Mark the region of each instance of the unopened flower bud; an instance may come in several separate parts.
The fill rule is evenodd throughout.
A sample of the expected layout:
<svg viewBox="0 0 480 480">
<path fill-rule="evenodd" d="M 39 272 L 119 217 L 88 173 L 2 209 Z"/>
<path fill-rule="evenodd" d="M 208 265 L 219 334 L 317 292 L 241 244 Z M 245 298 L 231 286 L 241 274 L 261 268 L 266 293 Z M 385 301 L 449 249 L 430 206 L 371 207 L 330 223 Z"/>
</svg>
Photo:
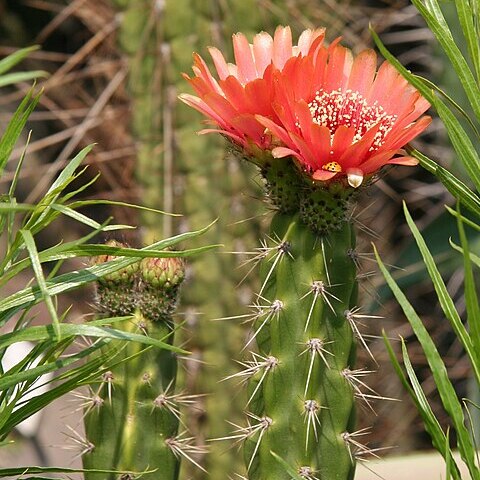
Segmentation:
<svg viewBox="0 0 480 480">
<path fill-rule="evenodd" d="M 151 286 L 160 289 L 169 289 L 174 288 L 180 285 L 184 279 L 185 275 L 185 264 L 182 258 L 174 257 L 166 258 L 144 258 L 140 265 L 140 272 L 142 280 Z"/>
</svg>

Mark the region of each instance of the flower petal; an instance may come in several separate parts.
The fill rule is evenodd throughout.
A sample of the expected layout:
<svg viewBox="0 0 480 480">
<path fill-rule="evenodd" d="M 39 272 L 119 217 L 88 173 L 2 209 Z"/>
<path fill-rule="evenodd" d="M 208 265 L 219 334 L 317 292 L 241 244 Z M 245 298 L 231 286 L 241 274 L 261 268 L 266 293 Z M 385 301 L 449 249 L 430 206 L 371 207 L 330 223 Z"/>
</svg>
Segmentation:
<svg viewBox="0 0 480 480">
<path fill-rule="evenodd" d="M 320 164 L 325 163 L 329 161 L 331 146 L 331 137 L 330 130 L 325 126 L 312 123 L 311 130 L 311 136 L 313 148 Z"/>
<path fill-rule="evenodd" d="M 206 102 L 199 98 L 195 96 L 188 94 L 181 94 L 178 98 L 184 103 L 191 107 L 195 109 L 206 116 L 211 118 L 221 126 L 226 127 L 226 123 L 221 116 L 216 113 Z"/>
<path fill-rule="evenodd" d="M 253 42 L 253 52 L 257 74 L 260 78 L 264 73 L 268 65 L 272 62 L 273 54 L 273 41 L 272 36 L 265 32 L 261 32 L 255 36 Z"/>
<path fill-rule="evenodd" d="M 364 161 L 379 129 L 380 125 L 377 124 L 365 133 L 363 137 L 357 142 L 353 144 L 344 152 L 342 156 L 338 161 L 344 170 L 345 169 L 356 167 L 361 167 L 361 165 Z"/>
<path fill-rule="evenodd" d="M 344 82 L 344 69 L 347 52 L 347 49 L 341 45 L 337 45 L 330 53 L 328 61 L 326 77 L 326 81 L 324 89 L 328 92 L 333 90 L 337 90 L 341 88 Z"/>
<path fill-rule="evenodd" d="M 216 69 L 219 76 L 220 80 L 223 80 L 229 76 L 230 74 L 227 62 L 226 62 L 224 57 L 220 50 L 214 47 L 209 47 L 208 49 L 214 63 Z"/>
<path fill-rule="evenodd" d="M 285 64 L 290 57 L 292 57 L 292 36 L 290 27 L 285 27 L 279 26 L 275 31 L 273 45 L 273 62 L 276 67 L 280 70 L 282 70 Z"/>
<path fill-rule="evenodd" d="M 238 70 L 238 77 L 241 83 L 244 84 L 257 78 L 257 73 L 250 44 L 246 38 L 242 33 L 233 34 L 233 40 L 234 54 Z"/>
<path fill-rule="evenodd" d="M 354 60 L 347 88 L 353 91 L 357 91 L 364 96 L 369 90 L 373 82 L 376 70 L 377 62 L 377 56 L 374 50 L 368 49 L 361 52 Z"/>
<path fill-rule="evenodd" d="M 270 132 L 287 145 L 290 145 L 292 142 L 286 130 L 268 118 L 260 115 L 256 115 L 255 117 L 259 123 L 269 130 Z"/>
<path fill-rule="evenodd" d="M 312 174 L 312 178 L 313 180 L 322 181 L 326 181 L 332 179 L 339 172 L 331 172 L 326 170 L 318 169 Z"/>
<path fill-rule="evenodd" d="M 406 166 L 415 166 L 419 164 L 419 160 L 415 158 L 410 156 L 405 156 L 403 157 L 399 157 L 393 158 L 386 163 L 390 164 L 394 164 Z"/>
<path fill-rule="evenodd" d="M 425 130 L 430 124 L 432 120 L 430 116 L 424 116 L 414 123 L 397 133 L 392 131 L 392 135 L 389 135 L 388 140 L 384 143 L 385 148 L 392 149 L 397 149 L 402 147 Z"/>
<path fill-rule="evenodd" d="M 340 163 L 340 160 L 345 151 L 351 146 L 356 131 L 355 127 L 348 127 L 342 124 L 335 132 L 333 138 L 333 142 L 331 150 L 331 161 L 336 161 Z"/>
<path fill-rule="evenodd" d="M 199 72 L 198 76 L 204 80 L 210 87 L 212 91 L 221 94 L 221 90 L 216 79 L 212 75 L 208 67 L 202 57 L 194 52 L 193 58 L 194 56 L 194 66 L 193 68 L 194 72 L 196 67 Z"/>
</svg>

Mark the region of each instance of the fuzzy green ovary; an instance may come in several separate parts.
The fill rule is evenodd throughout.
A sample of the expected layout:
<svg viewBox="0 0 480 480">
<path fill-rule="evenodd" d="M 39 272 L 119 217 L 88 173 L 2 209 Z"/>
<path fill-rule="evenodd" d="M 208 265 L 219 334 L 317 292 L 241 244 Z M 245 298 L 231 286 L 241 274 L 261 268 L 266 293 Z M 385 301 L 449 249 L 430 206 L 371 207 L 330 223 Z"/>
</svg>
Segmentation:
<svg viewBox="0 0 480 480">
<path fill-rule="evenodd" d="M 91 451 L 83 455 L 83 464 L 85 469 L 107 469 L 132 472 L 161 469 L 161 478 L 157 472 L 142 475 L 141 479 L 152 480 L 175 480 L 178 476 L 178 462 L 173 453 L 166 443 L 167 439 L 175 437 L 178 429 L 178 420 L 168 409 L 156 406 L 154 400 L 170 386 L 171 393 L 175 384 L 170 384 L 175 376 L 176 362 L 173 352 L 151 348 L 146 349 L 139 344 L 129 343 L 118 346 L 119 352 L 115 359 L 119 361 L 136 354 L 137 356 L 112 368 L 110 374 L 111 389 L 105 381 L 98 395 L 103 399 L 103 404 L 89 410 L 85 417 L 86 438 L 92 445 Z M 164 340 L 170 334 L 170 342 L 172 334 L 171 327 L 167 322 L 151 322 L 138 313 L 125 330 L 135 333 L 145 333 L 154 338 Z M 107 474 L 85 473 L 85 480 L 120 480 L 121 474 Z"/>
<path fill-rule="evenodd" d="M 352 331 L 344 315 L 345 310 L 353 308 L 356 298 L 355 266 L 347 253 L 355 244 L 352 227 L 345 222 L 341 230 L 326 237 L 318 237 L 300 223 L 298 217 L 277 214 L 272 223 L 271 236 L 290 242 L 290 255 L 284 254 L 271 275 L 261 295 L 270 302 L 281 299 L 283 307 L 278 317 L 273 316 L 267 327 L 257 336 L 260 352 L 265 357 L 270 355 L 278 359 L 279 364 L 268 373 L 250 407 L 254 414 L 261 418 L 272 418 L 272 425 L 266 429 L 258 451 L 249 472 L 250 480 L 287 480 L 291 478 L 269 452 L 274 452 L 295 468 L 308 467 L 319 476 L 331 480 L 345 480 L 353 478 L 354 467 L 341 434 L 354 428 L 353 390 L 340 372 L 347 367 L 353 368 L 355 345 Z M 317 338 L 327 344 L 323 347 L 334 355 L 324 354 L 331 368 L 326 368 L 322 359 L 316 355 L 306 396 L 305 390 L 310 362 L 310 352 L 305 352 L 307 340 Z M 313 293 L 309 293 L 313 280 L 336 286 L 326 288 L 341 301 L 328 297 L 335 314 L 321 297 L 317 298 L 306 333 L 305 326 L 313 299 Z M 312 423 L 306 448 L 307 424 L 304 413 L 306 400 L 315 400 L 321 408 L 317 413 L 321 423 L 316 425 L 319 440 L 316 440 Z M 258 435 L 246 441 L 245 455 L 248 464 L 251 459 Z M 264 281 L 273 264 L 269 256 L 263 263 L 261 275 Z M 249 388 L 253 391 L 263 372 L 258 372 Z"/>
</svg>

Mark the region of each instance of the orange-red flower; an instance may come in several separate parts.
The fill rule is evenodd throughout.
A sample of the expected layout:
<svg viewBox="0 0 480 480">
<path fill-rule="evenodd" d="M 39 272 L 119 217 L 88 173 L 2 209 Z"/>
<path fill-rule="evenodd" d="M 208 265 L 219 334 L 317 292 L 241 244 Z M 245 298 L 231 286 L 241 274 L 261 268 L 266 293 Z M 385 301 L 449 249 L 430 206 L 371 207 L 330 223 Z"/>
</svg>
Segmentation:
<svg viewBox="0 0 480 480">
<path fill-rule="evenodd" d="M 219 49 L 211 48 L 210 52 L 218 74 L 218 80 L 213 76 L 200 56 L 194 55 L 194 78 L 186 77 L 199 96 L 181 95 L 181 99 L 210 118 L 218 128 L 203 130 L 202 134 L 214 131 L 224 134 L 251 154 L 256 147 L 270 152 L 276 158 L 291 156 L 314 180 L 327 181 L 339 176 L 346 176 L 351 186 L 358 187 L 365 176 L 369 176 L 387 164 L 413 165 L 418 162 L 403 151 L 402 147 L 425 129 L 432 119 L 422 115 L 430 105 L 389 63 L 384 62 L 377 72 L 377 58 L 374 50 L 365 50 L 354 58 L 350 50 L 340 45 L 338 39 L 327 48 L 323 43 L 325 29 L 305 30 L 301 35 L 297 45 L 293 46 L 290 27 L 278 27 L 273 38 L 265 32 L 256 35 L 251 45 L 242 34 L 233 35 L 233 41 L 236 64 L 227 64 Z"/>
</svg>

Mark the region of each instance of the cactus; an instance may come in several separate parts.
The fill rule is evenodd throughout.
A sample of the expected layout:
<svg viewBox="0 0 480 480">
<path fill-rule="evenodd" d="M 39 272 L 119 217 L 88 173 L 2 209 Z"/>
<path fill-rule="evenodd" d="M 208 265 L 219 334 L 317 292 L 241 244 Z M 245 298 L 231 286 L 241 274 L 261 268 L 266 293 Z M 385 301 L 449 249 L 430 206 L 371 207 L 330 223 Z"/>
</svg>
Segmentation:
<svg viewBox="0 0 480 480">
<path fill-rule="evenodd" d="M 175 393 L 175 384 L 177 365 L 175 354 L 170 351 L 144 347 L 138 344 L 128 343 L 111 346 L 115 354 L 113 365 L 101 377 L 99 386 L 89 386 L 90 394 L 85 404 L 85 429 L 88 448 L 83 452 L 83 464 L 86 469 L 116 470 L 123 473 L 109 475 L 91 472 L 85 473 L 85 480 L 120 480 L 132 479 L 142 472 L 141 478 L 173 480 L 178 478 L 180 456 L 188 454 L 192 447 L 188 440 L 178 435 L 179 419 L 179 405 L 190 402 L 190 398 Z M 122 323 L 124 331 L 143 334 L 172 344 L 175 330 L 172 315 L 177 299 L 179 286 L 184 278 L 184 264 L 180 258 L 146 258 L 133 267 L 129 267 L 99 281 L 97 299 L 100 309 L 110 315 L 133 313 L 132 319 Z M 112 257 L 106 256 L 95 259 L 96 263 L 107 261 Z"/>
<path fill-rule="evenodd" d="M 254 247 L 260 227 L 247 222 L 231 225 L 236 220 L 254 217 L 257 204 L 249 204 L 248 198 L 258 196 L 258 191 L 247 184 L 253 170 L 247 163 L 240 165 L 234 160 L 224 161 L 224 147 L 213 137 L 191 135 L 198 121 L 197 116 L 175 101 L 177 93 L 183 88 L 183 80 L 178 73 L 188 71 L 191 60 L 191 52 L 207 44 L 229 43 L 232 34 L 239 30 L 252 32 L 262 29 L 272 29 L 279 23 L 284 23 L 295 6 L 284 0 L 263 3 L 256 0 L 195 1 L 191 0 L 166 0 L 162 2 L 147 0 L 113 0 L 121 15 L 118 43 L 129 62 L 129 92 L 132 102 L 132 132 L 137 145 L 136 176 L 142 191 L 142 201 L 152 207 L 185 214 L 179 223 L 166 215 L 160 225 L 156 216 L 145 213 L 142 219 L 145 242 L 160 236 L 167 236 L 180 230 L 201 227 L 220 216 L 217 226 L 207 234 L 209 242 L 225 244 L 225 250 L 244 251 Z M 201 315 L 188 315 L 191 330 L 188 347 L 204 362 L 202 368 L 189 368 L 184 382 L 189 391 L 210 394 L 204 399 L 206 412 L 200 419 L 198 410 L 187 412 L 189 429 L 199 437 L 220 437 L 226 435 L 230 427 L 226 420 L 236 421 L 242 402 L 241 396 L 231 398 L 229 384 L 219 381 L 234 371 L 231 360 L 240 347 L 244 336 L 244 327 L 227 322 L 210 322 L 211 319 L 229 316 L 252 290 L 246 281 L 242 289 L 235 288 L 244 273 L 236 268 L 240 262 L 229 255 L 212 255 L 198 257 L 192 264 L 191 283 L 184 293 L 183 304 Z M 226 451 L 222 444 L 211 444 L 213 462 L 203 461 L 212 478 L 226 478 L 234 462 L 240 463 L 235 451 Z M 184 464 L 186 478 L 196 476 L 195 468 Z M 301 1 L 302 10 L 305 14 L 318 8 Z M 222 298 L 211 294 L 218 289 L 219 278 L 222 283 Z"/>
<path fill-rule="evenodd" d="M 395 150 L 427 127 L 432 119 L 420 116 L 430 105 L 400 77 L 393 66 L 385 62 L 376 73 L 376 54 L 370 50 L 363 51 L 355 59 L 350 51 L 336 42 L 325 47 L 325 30 L 304 30 L 294 46 L 290 27 L 278 27 L 273 37 L 263 31 L 255 36 L 251 45 L 243 34 L 233 36 L 236 66 L 228 65 L 221 51 L 212 50 L 218 81 L 213 76 L 199 55 L 194 58 L 194 77 L 186 77 L 199 96 L 181 95 L 180 99 L 212 120 L 240 153 L 260 167 L 268 190 L 267 196 L 278 210 L 272 221 L 269 239 L 260 250 L 262 284 L 252 318 L 255 322 L 254 333 L 247 346 L 255 339 L 259 350 L 235 377 L 249 378 L 248 425 L 237 429 L 230 438 L 244 439 L 247 470 L 250 480 L 289 480 L 293 477 L 306 479 L 353 480 L 356 458 L 371 451 L 359 441 L 365 431 L 355 431 L 354 397 L 359 396 L 368 401 L 369 396 L 361 391 L 363 370 L 355 370 L 356 337 L 365 345 L 355 321 L 363 316 L 355 305 L 357 293 L 355 238 L 349 210 L 355 193 L 372 181 L 380 169 L 392 163 L 411 165 L 417 164 L 404 150 Z M 389 78 L 391 89 L 383 84 Z M 391 94 L 394 87 L 399 96 Z"/>
<path fill-rule="evenodd" d="M 245 455 L 250 480 L 278 480 L 291 478 L 273 453 L 295 468 L 302 478 L 352 479 L 354 472 L 354 464 L 348 441 L 348 433 L 354 430 L 354 390 L 345 377 L 345 372 L 355 364 L 355 336 L 348 318 L 355 306 L 357 292 L 355 264 L 349 253 L 355 248 L 355 237 L 352 225 L 344 221 L 340 229 L 319 236 L 302 222 L 298 215 L 277 213 L 272 220 L 269 238 L 278 240 L 267 251 L 261 263 L 262 288 L 259 294 L 262 304 L 254 335 L 258 343 L 260 362 L 249 383 L 251 426 L 245 446 Z"/>
</svg>

